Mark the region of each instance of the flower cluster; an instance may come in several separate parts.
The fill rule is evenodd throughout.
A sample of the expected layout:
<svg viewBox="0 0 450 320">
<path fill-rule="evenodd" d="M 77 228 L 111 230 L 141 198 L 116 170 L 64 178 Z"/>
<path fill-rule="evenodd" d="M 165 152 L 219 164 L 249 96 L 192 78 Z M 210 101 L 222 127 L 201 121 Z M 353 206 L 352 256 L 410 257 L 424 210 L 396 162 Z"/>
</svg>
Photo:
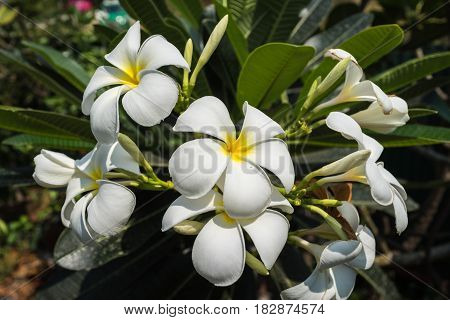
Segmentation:
<svg viewBox="0 0 450 320">
<path fill-rule="evenodd" d="M 34 178 L 41 186 L 54 188 L 67 187 L 66 198 L 61 211 L 62 224 L 74 231 L 83 242 L 92 241 L 101 236 L 113 235 L 126 225 L 135 207 L 135 196 L 129 187 L 147 190 L 161 190 L 174 189 L 181 194 L 169 207 L 162 218 L 162 232 L 172 229 L 181 234 L 196 236 L 192 251 L 193 264 L 198 273 L 216 286 L 229 286 L 239 279 L 246 265 L 266 276 L 276 262 L 286 243 L 305 250 L 313 255 L 316 261 L 314 271 L 304 282 L 281 292 L 282 299 L 347 299 L 353 290 L 357 269 L 370 269 L 375 257 L 375 239 L 371 231 L 360 223 L 358 212 L 351 202 L 351 183 L 367 184 L 374 201 L 383 206 L 393 206 L 398 234 L 404 231 L 408 222 L 405 200 L 407 196 L 405 190 L 379 159 L 383 150 L 383 146 L 361 129 L 387 134 L 409 120 L 407 103 L 400 98 L 387 96 L 377 85 L 363 78 L 363 71 L 354 57 L 340 49 L 329 50 L 325 56 L 339 61 L 323 81 L 317 80 L 311 89 L 297 119 L 284 130 L 279 124 L 257 108 L 245 102 L 242 108 L 244 118 L 241 125 L 235 126 L 225 104 L 214 96 L 201 97 L 191 103 L 197 75 L 217 46 L 225 31 L 227 16 L 215 28 L 191 75 L 192 41 L 187 42 L 184 56 L 161 35 L 153 35 L 141 44 L 139 21 L 134 24 L 112 52 L 104 57 L 112 66 L 102 66 L 97 69 L 85 90 L 81 108 L 84 114 L 90 116 L 91 129 L 98 142 L 94 149 L 78 161 L 63 154 L 44 150 L 36 157 Z M 180 113 L 172 131 L 191 133 L 197 138 L 181 144 L 173 153 L 169 161 L 170 182 L 161 180 L 133 141 L 119 132 L 119 105 L 137 124 L 148 127 L 158 124 L 175 110 Z M 358 150 L 297 180 L 286 139 L 310 133 L 312 128 L 323 125 L 358 144 Z M 324 223 L 312 229 L 290 230 L 290 218 L 295 206 L 321 216 Z M 316 92 L 327 92 L 332 78 L 335 85 L 345 71 L 345 81 L 335 97 L 323 102 Z M 164 66 L 182 67 L 184 75 L 182 85 L 157 69 Z M 345 102 L 370 102 L 368 108 L 352 114 Z M 323 114 L 323 119 L 308 127 L 307 114 Z M 304 234 L 310 236 L 316 243 L 303 239 Z M 347 192 L 335 191 L 347 185 Z"/>
</svg>

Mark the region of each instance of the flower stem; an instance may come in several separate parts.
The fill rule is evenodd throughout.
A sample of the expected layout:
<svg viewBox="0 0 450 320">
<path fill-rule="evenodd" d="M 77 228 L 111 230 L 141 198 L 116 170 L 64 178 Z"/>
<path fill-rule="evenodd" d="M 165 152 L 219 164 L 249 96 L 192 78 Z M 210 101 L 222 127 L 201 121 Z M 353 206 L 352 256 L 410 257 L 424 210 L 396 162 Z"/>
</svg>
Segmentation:
<svg viewBox="0 0 450 320">
<path fill-rule="evenodd" d="M 107 179 L 128 179 L 130 178 L 127 174 L 118 172 L 108 172 L 104 174 L 104 177 Z"/>
<path fill-rule="evenodd" d="M 332 199 L 303 199 L 302 202 L 307 205 L 311 204 L 316 205 L 320 205 L 330 207 L 337 207 L 342 205 L 342 202 L 338 200 Z"/>
<path fill-rule="evenodd" d="M 288 238 L 287 243 L 296 246 L 305 250 L 315 256 L 318 255 L 320 256 L 320 250 L 321 252 L 320 246 L 309 242 L 305 240 L 304 239 L 294 235 L 289 235 Z"/>
<path fill-rule="evenodd" d="M 118 183 L 124 186 L 129 187 L 139 187 L 139 182 L 137 181 L 132 180 L 128 180 L 126 181 L 119 181 Z"/>
<path fill-rule="evenodd" d="M 316 206 L 312 205 L 304 204 L 306 205 L 302 205 L 304 208 L 312 212 L 320 215 L 327 223 L 336 233 L 339 237 L 339 238 L 343 240 L 347 240 L 347 236 L 343 230 L 341 225 L 337 220 L 322 209 Z"/>
</svg>

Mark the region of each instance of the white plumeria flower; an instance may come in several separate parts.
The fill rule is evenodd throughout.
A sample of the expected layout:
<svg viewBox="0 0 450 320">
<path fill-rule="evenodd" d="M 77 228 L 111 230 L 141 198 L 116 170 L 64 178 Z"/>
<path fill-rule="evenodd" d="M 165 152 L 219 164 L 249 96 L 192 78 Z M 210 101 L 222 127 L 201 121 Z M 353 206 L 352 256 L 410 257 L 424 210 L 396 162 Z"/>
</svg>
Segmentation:
<svg viewBox="0 0 450 320">
<path fill-rule="evenodd" d="M 118 107 L 120 96 L 125 93 L 122 102 L 123 106 L 128 115 L 136 122 L 143 126 L 152 126 L 157 124 L 171 113 L 178 99 L 178 84 L 170 77 L 158 71 L 159 67 L 171 65 L 189 70 L 189 66 L 177 48 L 160 35 L 154 35 L 145 40 L 141 46 L 140 24 L 138 20 L 129 30 L 112 52 L 106 55 L 105 59 L 115 67 L 102 66 L 97 69 L 90 81 L 83 95 L 82 108 L 83 114 L 91 116 L 91 127 L 94 135 L 99 142 L 109 144 L 114 142 L 119 131 L 119 116 Z M 95 101 L 97 91 L 103 87 L 115 86 L 102 93 Z"/>
<path fill-rule="evenodd" d="M 119 168 L 135 173 L 139 173 L 139 166 L 121 146 L 118 142 L 110 145 L 99 144 L 90 152 L 80 160 L 74 160 L 60 153 L 44 150 L 34 159 L 36 167 L 33 176 L 35 180 L 39 185 L 49 188 L 58 188 L 67 186 L 66 198 L 61 213 L 63 225 L 73 229 L 83 242 L 94 238 L 98 235 L 111 235 L 117 232 L 118 228 L 126 224 L 135 207 L 135 197 L 132 191 L 116 182 L 105 180 L 104 175 L 108 171 Z"/>
<path fill-rule="evenodd" d="M 253 218 L 243 219 L 234 219 L 226 212 L 222 195 L 215 191 L 211 190 L 198 199 L 190 199 L 185 196 L 181 196 L 172 203 L 164 215 L 162 223 L 162 231 L 166 231 L 181 222 L 207 212 L 217 212 L 204 226 L 196 238 L 193 246 L 192 255 L 193 265 L 198 273 L 216 286 L 229 286 L 238 280 L 242 274 L 245 266 L 246 251 L 244 234 L 242 228 L 250 236 L 266 268 L 270 270 L 281 252 L 287 240 L 289 227 L 289 223 L 283 214 L 271 209 L 266 208 Z M 292 206 L 274 187 L 268 207 L 277 208 L 289 213 L 293 212 Z"/>
<path fill-rule="evenodd" d="M 337 208 L 352 228 L 356 235 L 357 240 L 350 240 L 346 241 L 340 240 L 331 242 L 325 245 L 320 245 L 308 243 L 306 249 L 315 256 L 317 264 L 314 271 L 303 283 L 288 289 L 281 292 L 282 299 L 316 300 L 343 299 L 347 299 L 352 292 L 354 287 L 357 273 L 354 269 L 369 269 L 373 264 L 375 257 L 375 240 L 371 231 L 366 227 L 359 224 L 359 217 L 356 208 L 348 202 L 343 202 L 343 205 Z"/>
<path fill-rule="evenodd" d="M 396 228 L 398 233 L 403 232 L 406 228 L 408 223 L 407 210 L 405 202 L 407 195 L 405 189 L 392 174 L 385 169 L 382 162 L 377 162 L 383 150 L 382 145 L 372 138 L 363 133 L 357 122 L 349 116 L 340 112 L 331 112 L 326 119 L 326 123 L 329 128 L 340 133 L 347 139 L 354 139 L 358 144 L 360 150 L 370 150 L 371 154 L 364 165 L 356 168 L 342 175 L 342 179 L 351 179 L 352 176 L 357 177 L 355 181 L 367 183 L 370 185 L 372 198 L 378 203 L 383 206 L 387 206 L 392 205 L 394 210 L 396 222 Z M 360 177 L 366 177 L 362 181 Z"/>
<path fill-rule="evenodd" d="M 350 116 L 363 128 L 370 129 L 372 131 L 385 134 L 394 131 L 398 127 L 403 126 L 410 119 L 408 113 L 408 106 L 405 100 L 395 96 L 389 98 L 393 107 L 392 111 L 388 114 L 383 113 L 383 109 L 377 101 L 373 102 L 367 109 L 356 113 Z"/>
<path fill-rule="evenodd" d="M 236 132 L 227 109 L 223 102 L 213 96 L 207 96 L 199 99 L 192 103 L 186 111 L 179 117 L 173 130 L 180 132 L 196 132 L 205 134 L 211 137 L 186 142 L 180 146 L 173 154 L 169 162 L 169 170 L 176 189 L 188 198 L 200 198 L 210 191 L 224 172 L 224 207 L 231 218 L 248 218 L 256 216 L 269 204 L 272 191 L 270 179 L 261 167 L 265 168 L 275 174 L 280 180 L 287 192 L 293 187 L 295 176 L 292 160 L 285 142 L 274 137 L 285 132 L 279 125 L 259 110 L 251 106 L 246 102 L 243 107 L 245 118 L 239 136 L 236 140 Z"/>
<path fill-rule="evenodd" d="M 331 49 L 324 55 L 337 60 L 342 60 L 349 57 L 351 60 L 347 66 L 345 80 L 343 87 L 337 96 L 334 98 L 317 106 L 314 110 L 319 110 L 331 106 L 347 102 L 368 101 L 370 102 L 377 101 L 382 108 L 384 113 L 387 114 L 392 111 L 393 106 L 387 95 L 374 83 L 368 80 L 360 81 L 363 77 L 363 71 L 353 56 L 349 53 L 341 49 Z"/>
</svg>

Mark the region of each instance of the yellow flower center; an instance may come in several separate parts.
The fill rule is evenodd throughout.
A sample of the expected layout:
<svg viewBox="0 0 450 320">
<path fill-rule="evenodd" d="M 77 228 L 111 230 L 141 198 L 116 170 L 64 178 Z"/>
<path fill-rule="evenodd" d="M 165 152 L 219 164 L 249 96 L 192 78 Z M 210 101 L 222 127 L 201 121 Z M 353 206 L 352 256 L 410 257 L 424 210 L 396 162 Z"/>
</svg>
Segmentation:
<svg viewBox="0 0 450 320">
<path fill-rule="evenodd" d="M 253 152 L 253 146 L 249 145 L 248 136 L 245 132 L 241 132 L 238 138 L 236 140 L 231 134 L 227 134 L 226 145 L 224 148 L 224 152 L 228 155 L 230 155 L 232 160 L 239 162 L 245 160 L 246 157 Z"/>
<path fill-rule="evenodd" d="M 134 88 L 139 84 L 140 79 L 139 75 L 138 75 L 141 70 L 138 65 L 133 65 L 129 64 L 124 70 L 122 70 L 125 74 L 126 72 L 126 77 L 122 79 L 123 83 L 129 86 L 129 87 Z"/>
<path fill-rule="evenodd" d="M 234 224 L 236 221 L 236 220 L 230 217 L 224 209 L 217 209 L 216 212 L 217 215 L 222 214 L 223 214 L 223 218 L 226 223 L 230 224 Z M 223 202 L 222 203 L 223 205 Z"/>
<path fill-rule="evenodd" d="M 87 172 L 85 171 L 83 171 L 84 174 L 92 180 L 92 185 L 96 190 L 99 186 L 96 180 L 100 180 L 104 178 L 103 177 L 102 171 L 100 167 L 97 167 Z"/>
<path fill-rule="evenodd" d="M 226 223 L 233 224 L 235 223 L 235 219 L 231 218 L 228 214 L 224 213 L 224 220 Z"/>
</svg>

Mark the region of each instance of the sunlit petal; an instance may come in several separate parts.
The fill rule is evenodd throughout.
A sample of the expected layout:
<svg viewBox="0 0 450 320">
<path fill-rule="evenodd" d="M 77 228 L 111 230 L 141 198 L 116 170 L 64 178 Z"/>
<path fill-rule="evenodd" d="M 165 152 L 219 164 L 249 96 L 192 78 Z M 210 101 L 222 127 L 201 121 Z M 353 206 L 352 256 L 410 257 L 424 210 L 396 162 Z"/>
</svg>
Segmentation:
<svg viewBox="0 0 450 320">
<path fill-rule="evenodd" d="M 225 218 L 225 214 L 220 214 L 215 216 L 205 225 L 195 240 L 192 252 L 192 258 L 195 269 L 198 273 L 216 286 L 229 286 L 239 279 L 243 271 L 245 264 L 245 244 L 243 234 L 240 226 L 235 222 Z"/>
</svg>

